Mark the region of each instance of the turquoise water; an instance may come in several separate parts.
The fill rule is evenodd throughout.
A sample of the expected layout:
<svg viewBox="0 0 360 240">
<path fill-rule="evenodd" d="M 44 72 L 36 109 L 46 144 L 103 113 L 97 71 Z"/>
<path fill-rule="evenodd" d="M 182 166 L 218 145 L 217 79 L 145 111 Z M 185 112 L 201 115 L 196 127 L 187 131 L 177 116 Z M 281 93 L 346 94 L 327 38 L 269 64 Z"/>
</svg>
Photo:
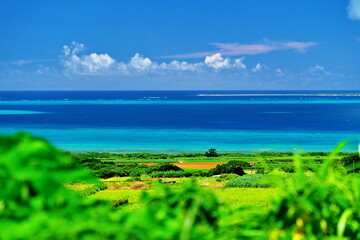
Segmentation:
<svg viewBox="0 0 360 240">
<path fill-rule="evenodd" d="M 165 152 L 169 153 L 186 152 L 204 152 L 210 148 L 216 148 L 220 152 L 288 151 L 331 151 L 341 140 L 349 140 L 346 151 L 356 151 L 360 140 L 360 93 L 318 92 L 275 92 L 268 93 L 245 91 L 140 91 L 70 92 L 44 92 L 0 92 L 0 134 L 10 134 L 20 131 L 26 131 L 44 138 L 64 150 L 77 151 L 142 152 Z"/>
<path fill-rule="evenodd" d="M 45 112 L 34 111 L 18 110 L 0 110 L 0 115 L 17 115 L 34 114 L 44 114 Z"/>
<path fill-rule="evenodd" d="M 243 152 L 266 151 L 331 151 L 339 142 L 339 140 L 347 140 L 348 143 L 344 150 L 349 151 L 356 151 L 358 142 L 360 141 L 360 133 L 344 133 L 324 132 L 320 133 L 297 131 L 263 131 L 213 130 L 209 129 L 205 130 L 153 129 L 141 129 L 99 128 L 52 129 L 30 128 L 26 128 L 25 130 L 39 136 L 45 136 L 49 141 L 54 143 L 59 147 L 65 150 L 74 151 L 97 151 L 120 152 L 164 152 L 168 153 L 189 152 L 203 152 L 209 148 L 214 147 L 220 152 Z M 2 133 L 12 133 L 22 129 L 8 128 L 3 128 Z"/>
</svg>

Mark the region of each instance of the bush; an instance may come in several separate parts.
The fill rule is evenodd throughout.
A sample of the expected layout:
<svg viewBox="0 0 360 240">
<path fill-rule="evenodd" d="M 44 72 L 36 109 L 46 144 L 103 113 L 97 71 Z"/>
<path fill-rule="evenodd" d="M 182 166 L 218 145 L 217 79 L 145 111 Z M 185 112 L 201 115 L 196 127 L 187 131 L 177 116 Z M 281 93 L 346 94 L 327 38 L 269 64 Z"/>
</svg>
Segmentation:
<svg viewBox="0 0 360 240">
<path fill-rule="evenodd" d="M 233 165 L 228 163 L 226 164 L 219 164 L 214 168 L 209 170 L 209 175 L 218 175 L 224 173 L 231 173 L 236 174 L 240 176 L 244 175 L 245 173 L 242 168 L 242 167 L 235 165 Z"/>
<path fill-rule="evenodd" d="M 117 176 L 117 168 L 115 167 L 103 167 L 99 169 L 95 172 L 95 175 L 99 178 L 105 179 Z"/>
<path fill-rule="evenodd" d="M 197 170 L 195 171 L 190 172 L 191 174 L 191 176 L 196 177 L 208 177 L 209 175 L 208 171 Z"/>
<path fill-rule="evenodd" d="M 244 168 L 251 168 L 251 164 L 248 162 L 236 160 L 232 160 L 227 163 L 229 165 L 238 166 Z"/>
<path fill-rule="evenodd" d="M 153 166 L 152 167 L 152 171 L 163 171 L 161 172 L 170 171 L 182 171 L 184 170 L 179 167 L 173 164 L 167 163 L 160 163 L 162 164 L 157 164 Z"/>
</svg>

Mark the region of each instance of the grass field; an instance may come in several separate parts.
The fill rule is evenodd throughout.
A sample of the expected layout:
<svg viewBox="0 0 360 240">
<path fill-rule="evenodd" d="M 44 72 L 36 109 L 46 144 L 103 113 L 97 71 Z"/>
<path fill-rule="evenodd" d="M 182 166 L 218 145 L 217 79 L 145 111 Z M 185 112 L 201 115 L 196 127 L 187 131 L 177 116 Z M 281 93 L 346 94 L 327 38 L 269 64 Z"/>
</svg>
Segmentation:
<svg viewBox="0 0 360 240">
<path fill-rule="evenodd" d="M 291 164 L 292 157 L 285 154 L 279 153 L 279 155 L 272 154 L 268 155 L 249 154 L 245 156 L 221 156 L 216 157 L 196 156 L 189 156 L 169 157 L 166 159 L 155 159 L 139 157 L 124 158 L 119 155 L 114 154 L 108 157 L 101 156 L 101 160 L 106 161 L 113 161 L 117 164 L 123 164 L 136 163 L 150 166 L 159 163 L 172 163 L 188 172 L 199 170 L 206 171 L 215 167 L 219 164 L 224 164 L 230 161 L 235 160 L 253 163 L 260 162 L 265 162 L 272 165 L 281 164 Z M 133 211 L 141 206 L 140 199 L 142 191 L 153 192 L 156 185 L 160 182 L 172 180 L 177 183 L 166 185 L 173 189 L 181 189 L 185 183 L 195 178 L 161 178 L 163 179 L 151 178 L 145 174 L 140 177 L 135 178 L 127 177 L 115 177 L 101 180 L 107 185 L 107 189 L 98 192 L 88 197 L 94 199 L 100 199 L 113 201 L 127 199 L 129 203 L 126 206 L 122 207 L 128 211 Z M 219 199 L 224 204 L 234 208 L 245 206 L 252 206 L 267 209 L 271 203 L 271 199 L 280 194 L 280 190 L 276 188 L 255 188 L 251 186 L 244 188 L 242 186 L 235 188 L 222 188 L 230 179 L 215 178 L 213 177 L 195 177 L 197 184 L 212 191 Z M 322 162 L 327 157 L 320 154 L 313 156 L 301 156 L 300 159 L 305 162 L 310 160 Z M 92 186 L 88 185 L 75 184 L 70 186 L 70 188 L 80 191 Z M 255 173 L 257 169 L 245 169 L 247 174 Z M 141 154 L 143 155 L 152 157 L 152 154 Z"/>
<path fill-rule="evenodd" d="M 237 208 L 235 207 L 249 206 L 260 207 L 266 209 L 271 205 L 271 199 L 277 195 L 280 191 L 278 189 L 272 188 L 260 189 L 262 188 L 248 188 L 226 189 L 217 188 L 212 190 L 221 201 L 223 203 L 231 207 Z M 113 201 L 121 199 L 128 199 L 129 203 L 125 208 L 130 211 L 138 208 L 141 206 L 140 199 L 141 193 L 144 191 L 154 191 L 152 190 L 146 190 L 140 189 L 136 190 L 126 189 L 119 190 L 107 190 L 101 191 L 95 194 L 90 196 L 90 198 L 95 199 L 109 200 Z"/>
<path fill-rule="evenodd" d="M 198 184 L 214 192 L 221 202 L 233 208 L 244 206 L 253 206 L 267 209 L 270 203 L 272 198 L 276 196 L 280 191 L 275 188 L 240 188 L 224 189 L 223 186 L 229 180 L 223 180 L 218 178 L 208 177 L 195 178 Z M 135 210 L 141 206 L 140 197 L 143 191 L 148 191 L 152 192 L 157 184 L 161 184 L 158 179 L 151 179 L 146 177 L 142 177 L 141 181 L 128 181 L 129 177 L 116 177 L 104 180 L 101 180 L 109 187 L 106 190 L 100 191 L 88 197 L 91 198 L 112 201 L 126 199 L 130 202 L 124 207 L 126 211 L 131 211 Z M 164 181 L 173 180 L 177 183 L 167 185 L 171 188 L 176 189 L 180 189 L 186 182 L 190 181 L 190 178 L 165 178 L 161 180 Z M 88 184 L 76 184 L 68 186 L 71 188 L 78 191 L 79 191 L 91 186 Z"/>
</svg>

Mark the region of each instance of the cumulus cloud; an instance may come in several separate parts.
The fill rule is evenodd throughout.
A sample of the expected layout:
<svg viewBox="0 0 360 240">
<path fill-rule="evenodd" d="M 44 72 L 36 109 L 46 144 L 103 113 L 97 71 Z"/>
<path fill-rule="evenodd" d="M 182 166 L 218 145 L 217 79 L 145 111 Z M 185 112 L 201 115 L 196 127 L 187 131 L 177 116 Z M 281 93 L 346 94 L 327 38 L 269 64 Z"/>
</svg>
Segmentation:
<svg viewBox="0 0 360 240">
<path fill-rule="evenodd" d="M 267 53 L 272 51 L 285 50 L 292 50 L 303 53 L 307 51 L 312 47 L 317 45 L 317 43 L 312 41 L 308 42 L 289 41 L 283 42 L 266 41 L 266 42 L 258 44 L 250 44 L 228 43 L 210 43 L 218 49 L 214 51 L 200 52 L 173 55 L 167 56 L 163 56 L 163 58 L 199 58 L 203 57 L 217 53 L 221 53 L 223 57 L 224 56 L 252 55 L 262 54 Z"/>
<path fill-rule="evenodd" d="M 348 17 L 353 20 L 360 20 L 360 0 L 350 0 L 347 9 L 348 13 Z"/>
<path fill-rule="evenodd" d="M 255 67 L 250 70 L 255 73 L 261 71 L 263 67 L 264 66 L 259 63 L 257 63 Z"/>
<path fill-rule="evenodd" d="M 93 53 L 91 54 L 83 57 L 83 64 L 87 67 L 90 72 L 95 72 L 99 70 L 108 68 L 113 64 L 115 63 L 115 60 L 111 58 L 108 54 L 99 54 Z"/>
<path fill-rule="evenodd" d="M 225 58 L 219 53 L 211 55 L 205 57 L 204 61 L 189 63 L 185 61 L 180 61 L 174 60 L 168 63 L 165 62 L 161 63 L 154 62 L 150 58 L 144 57 L 137 52 L 128 62 L 120 62 L 114 59 L 106 53 L 102 54 L 94 53 L 88 54 L 81 54 L 84 50 L 84 45 L 73 41 L 69 46 L 65 45 L 63 48 L 63 57 L 62 62 L 67 72 L 70 73 L 84 75 L 117 75 L 121 74 L 126 75 L 131 75 L 156 74 L 161 75 L 169 72 L 174 73 L 205 73 L 213 71 L 221 71 L 226 69 L 231 70 L 242 70 L 246 69 L 246 65 L 242 62 L 246 59 L 243 57 L 232 60 L 229 58 Z"/>
<path fill-rule="evenodd" d="M 76 42 L 72 42 L 70 46 L 65 45 L 63 48 L 64 59 L 63 63 L 67 69 L 73 72 L 77 73 L 81 73 L 96 74 L 102 71 L 106 71 L 110 69 L 117 62 L 107 54 L 101 54 L 93 53 L 86 55 L 79 56 L 78 53 L 81 53 L 84 49 L 84 45 Z"/>
<path fill-rule="evenodd" d="M 206 56 L 204 63 L 211 67 L 215 69 L 228 68 L 230 67 L 230 59 L 228 58 L 223 58 L 220 53 L 217 53 L 210 56 Z"/>
<path fill-rule="evenodd" d="M 131 58 L 130 63 L 130 65 L 136 69 L 143 70 L 151 68 L 152 64 L 153 65 L 152 61 L 148 58 L 145 58 L 139 55 L 141 54 L 137 53 Z"/>
</svg>

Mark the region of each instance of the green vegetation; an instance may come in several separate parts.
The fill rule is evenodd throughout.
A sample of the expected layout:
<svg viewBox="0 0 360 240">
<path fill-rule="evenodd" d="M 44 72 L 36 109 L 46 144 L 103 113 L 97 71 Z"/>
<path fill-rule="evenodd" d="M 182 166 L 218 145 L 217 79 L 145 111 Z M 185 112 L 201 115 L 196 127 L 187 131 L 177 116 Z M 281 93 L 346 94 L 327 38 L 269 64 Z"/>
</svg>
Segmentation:
<svg viewBox="0 0 360 240">
<path fill-rule="evenodd" d="M 166 173 L 182 173 L 187 171 L 177 170 L 171 166 L 166 166 L 167 171 L 158 171 L 160 166 L 155 167 L 132 164 L 121 166 L 96 159 L 79 159 L 86 169 L 79 162 L 62 153 L 41 139 L 32 137 L 26 134 L 18 134 L 10 137 L 0 137 L 0 239 L 141 239 L 147 240 L 158 239 L 327 239 L 360 239 L 360 187 L 358 174 L 347 174 L 338 162 L 339 150 L 341 146 L 319 163 L 312 170 L 310 182 L 308 178 L 309 167 L 314 163 L 303 163 L 301 156 L 295 156 L 291 162 L 295 173 L 289 173 L 281 188 L 256 189 L 252 188 L 217 188 L 218 178 L 198 178 L 198 185 L 193 179 L 179 178 L 175 185 L 169 186 L 150 179 L 146 171 Z M 91 174 L 105 170 L 111 172 L 114 168 L 118 172 L 129 172 L 128 176 L 139 170 L 141 177 L 127 183 L 124 177 L 121 183 L 135 189 L 119 190 L 121 194 L 114 196 L 118 182 L 107 181 L 103 184 Z M 63 184 L 74 182 L 93 185 L 86 195 L 84 191 L 76 192 Z M 98 200 L 105 193 L 112 198 L 113 202 Z M 229 167 L 241 168 L 241 162 L 225 164 Z M 270 176 L 281 177 L 285 174 L 273 170 Z M 145 191 L 136 190 L 138 186 L 146 186 L 152 189 Z M 137 208 L 129 209 L 133 201 L 138 201 Z M 210 182 L 214 190 L 202 185 Z M 275 195 L 273 200 L 268 200 Z M 105 184 L 107 189 L 103 191 Z"/>
<path fill-rule="evenodd" d="M 104 190 L 108 188 L 107 185 L 101 182 L 99 183 L 94 185 L 94 186 L 84 189 L 85 190 L 80 191 L 80 194 L 83 196 L 88 196 L 96 193 L 100 191 Z"/>
<path fill-rule="evenodd" d="M 347 171 L 348 172 L 353 172 L 351 173 L 358 172 L 356 173 L 360 172 L 360 157 L 359 153 L 352 153 L 342 158 L 341 160 L 344 164 Z"/>
<path fill-rule="evenodd" d="M 212 148 L 211 148 L 205 152 L 205 156 L 208 157 L 217 157 L 218 156 L 217 151 L 216 149 Z"/>
<path fill-rule="evenodd" d="M 213 150 L 215 150 L 216 156 L 208 157 L 203 153 L 181 153 L 177 154 L 155 153 L 129 153 L 125 154 L 119 153 L 106 153 L 92 152 L 78 153 L 66 152 L 66 154 L 77 160 L 90 159 L 95 159 L 105 161 L 111 161 L 117 163 L 172 163 L 181 161 L 186 162 L 227 162 L 233 160 L 238 160 L 248 162 L 267 161 L 285 162 L 292 161 L 295 153 L 289 152 L 266 152 L 244 153 L 219 153 L 214 148 L 211 152 L 214 154 Z M 300 154 L 301 158 L 304 160 L 317 160 L 321 162 L 330 154 L 327 152 L 305 152 Z M 340 159 L 345 156 L 351 155 L 351 153 L 343 152 L 338 152 L 338 158 Z M 210 153 L 210 149 L 206 152 Z"/>
<path fill-rule="evenodd" d="M 245 173 L 242 167 L 240 166 L 243 164 L 239 164 L 239 161 L 231 161 L 225 164 L 218 165 L 214 168 L 209 170 L 209 175 L 217 175 L 225 173 L 228 174 L 230 173 L 239 175 L 240 176 L 244 175 Z"/>
<path fill-rule="evenodd" d="M 93 172 L 93 174 L 99 178 L 105 179 L 115 177 L 123 177 L 127 176 L 138 177 L 142 175 L 148 175 L 154 178 L 164 178 L 173 177 L 177 178 L 184 177 L 191 177 L 210 176 L 225 173 L 232 173 L 240 175 L 240 176 L 245 174 L 241 166 L 245 166 L 250 165 L 246 162 L 234 161 L 230 161 L 229 163 L 221 165 L 217 165 L 216 168 L 205 171 L 197 170 L 199 171 L 185 171 L 179 167 L 175 165 L 168 163 L 159 163 L 152 166 L 143 165 L 135 164 L 122 164 L 120 165 L 110 161 L 102 161 L 98 159 L 93 159 L 83 158 L 78 161 Z"/>
<path fill-rule="evenodd" d="M 229 207 L 232 209 L 242 208 L 247 207 L 261 209 L 259 210 L 263 213 L 267 212 L 272 202 L 272 199 L 281 193 L 280 189 L 274 188 L 217 188 L 212 190 L 212 191 L 220 200 L 224 205 Z"/>
<path fill-rule="evenodd" d="M 273 175 L 253 174 L 249 174 L 251 175 L 245 175 L 232 180 L 228 182 L 224 185 L 224 188 L 264 188 L 275 187 L 274 182 L 278 179 L 273 179 L 278 177 Z"/>
</svg>

